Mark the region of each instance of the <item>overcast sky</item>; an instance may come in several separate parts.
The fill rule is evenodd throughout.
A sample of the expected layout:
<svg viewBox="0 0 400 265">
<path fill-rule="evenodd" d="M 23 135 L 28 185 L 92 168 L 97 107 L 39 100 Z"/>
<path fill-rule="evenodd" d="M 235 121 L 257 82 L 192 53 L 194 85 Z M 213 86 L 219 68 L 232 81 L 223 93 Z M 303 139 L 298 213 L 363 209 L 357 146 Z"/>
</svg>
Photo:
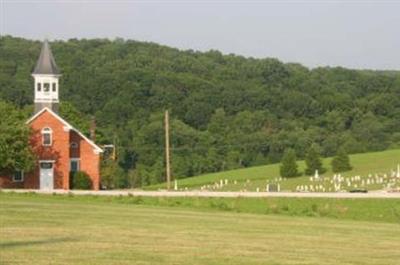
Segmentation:
<svg viewBox="0 0 400 265">
<path fill-rule="evenodd" d="M 382 1 L 255 1 L 123 1 L 94 1 L 0 0 L 0 31 L 2 35 L 6 34 L 34 39 L 104 38 L 113 38 L 117 37 L 154 42 L 183 49 L 205 50 L 216 49 L 226 53 L 232 53 L 260 58 L 265 57 L 274 57 L 286 62 L 297 62 L 310 67 L 323 66 L 341 66 L 353 68 L 386 69 L 400 70 L 400 0 Z"/>
</svg>

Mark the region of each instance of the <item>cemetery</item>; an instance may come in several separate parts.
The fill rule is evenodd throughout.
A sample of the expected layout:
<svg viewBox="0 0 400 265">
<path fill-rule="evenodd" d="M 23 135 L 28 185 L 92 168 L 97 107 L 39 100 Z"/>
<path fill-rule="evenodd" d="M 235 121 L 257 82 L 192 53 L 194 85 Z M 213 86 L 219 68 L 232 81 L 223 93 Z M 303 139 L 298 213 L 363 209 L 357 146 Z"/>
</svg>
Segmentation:
<svg viewBox="0 0 400 265">
<path fill-rule="evenodd" d="M 389 150 L 387 151 L 374 153 L 350 155 L 354 167 L 351 171 L 340 173 L 335 173 L 330 170 L 322 174 L 317 171 L 311 176 L 302 176 L 291 178 L 279 177 L 279 164 L 270 165 L 210 174 L 202 176 L 174 181 L 174 190 L 183 191 L 187 190 L 210 191 L 231 191 L 254 192 L 277 192 L 281 191 L 290 192 L 338 192 L 361 191 L 370 192 L 374 191 L 395 192 L 400 192 L 400 150 Z M 163 189 L 162 185 L 149 186 L 148 189 Z M 330 164 L 330 159 L 323 159 L 325 165 Z M 304 163 L 299 161 L 300 168 L 304 168 Z"/>
<path fill-rule="evenodd" d="M 319 176 L 317 171 L 314 176 L 308 177 L 304 177 L 301 186 L 300 184 L 296 185 L 291 179 L 281 178 L 267 179 L 264 184 L 259 180 L 252 181 L 249 179 L 240 182 L 236 180 L 230 182 L 228 179 L 221 179 L 213 184 L 200 186 L 200 190 L 215 191 L 241 191 L 245 192 L 250 191 L 260 192 L 261 191 L 274 192 L 285 191 L 308 192 L 343 192 L 355 190 L 364 190 L 369 191 L 378 190 L 382 190 L 391 192 L 400 191 L 400 165 L 398 165 L 397 171 L 390 171 L 390 173 L 382 173 L 368 174 L 368 176 L 348 176 L 340 174 L 335 174 L 332 176 Z M 178 189 L 178 185 L 175 185 L 176 189 Z"/>
</svg>

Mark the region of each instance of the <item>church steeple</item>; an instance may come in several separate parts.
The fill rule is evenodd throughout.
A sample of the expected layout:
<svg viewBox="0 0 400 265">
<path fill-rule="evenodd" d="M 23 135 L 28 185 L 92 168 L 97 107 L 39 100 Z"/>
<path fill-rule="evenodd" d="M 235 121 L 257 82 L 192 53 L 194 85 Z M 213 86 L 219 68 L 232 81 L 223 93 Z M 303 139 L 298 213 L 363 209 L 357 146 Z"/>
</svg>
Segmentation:
<svg viewBox="0 0 400 265">
<path fill-rule="evenodd" d="M 61 75 L 53 56 L 51 51 L 50 46 L 47 40 L 45 40 L 42 46 L 41 52 L 32 75 L 34 79 L 35 83 L 34 88 L 35 94 L 34 92 L 35 113 L 39 112 L 39 111 L 45 107 L 47 107 L 56 112 L 58 112 L 59 96 L 59 78 Z"/>
</svg>

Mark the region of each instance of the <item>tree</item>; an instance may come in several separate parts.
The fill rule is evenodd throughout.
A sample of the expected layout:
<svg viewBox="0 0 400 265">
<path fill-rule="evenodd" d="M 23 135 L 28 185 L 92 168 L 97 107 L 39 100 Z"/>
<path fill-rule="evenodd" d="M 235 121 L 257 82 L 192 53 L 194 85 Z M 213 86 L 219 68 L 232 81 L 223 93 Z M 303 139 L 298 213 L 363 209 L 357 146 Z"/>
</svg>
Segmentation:
<svg viewBox="0 0 400 265">
<path fill-rule="evenodd" d="M 337 153 L 335 157 L 333 159 L 331 163 L 332 167 L 332 171 L 336 173 L 348 171 L 352 169 L 352 166 L 351 166 L 349 157 L 345 149 L 344 148 L 340 148 Z"/>
<path fill-rule="evenodd" d="M 108 160 L 106 160 L 102 162 L 101 169 L 101 183 L 102 187 L 107 189 L 120 188 L 126 188 L 128 185 L 128 180 L 127 175 L 123 170 L 118 164 L 116 161 Z"/>
<path fill-rule="evenodd" d="M 2 101 L 0 101 L 0 171 L 12 171 L 19 170 L 30 171 L 34 165 L 34 157 L 29 141 L 30 132 L 29 128 L 25 123 L 26 117 L 23 112 L 19 110 L 12 105 Z"/>
<path fill-rule="evenodd" d="M 284 154 L 281 163 L 280 169 L 280 173 L 281 177 L 284 177 L 289 178 L 299 176 L 298 166 L 296 162 L 296 155 L 294 150 L 292 149 L 287 149 Z"/>
<path fill-rule="evenodd" d="M 326 172 L 326 169 L 323 167 L 321 159 L 317 150 L 316 149 L 316 148 L 313 144 L 309 149 L 306 155 L 305 161 L 306 165 L 306 169 L 305 171 L 306 175 L 312 175 L 314 174 L 317 169 L 320 175 Z"/>
<path fill-rule="evenodd" d="M 80 131 L 87 135 L 89 134 L 90 123 L 90 119 L 85 115 L 76 109 L 70 102 L 64 101 L 60 103 L 60 108 L 59 112 L 60 116 L 71 124 L 75 127 Z"/>
</svg>

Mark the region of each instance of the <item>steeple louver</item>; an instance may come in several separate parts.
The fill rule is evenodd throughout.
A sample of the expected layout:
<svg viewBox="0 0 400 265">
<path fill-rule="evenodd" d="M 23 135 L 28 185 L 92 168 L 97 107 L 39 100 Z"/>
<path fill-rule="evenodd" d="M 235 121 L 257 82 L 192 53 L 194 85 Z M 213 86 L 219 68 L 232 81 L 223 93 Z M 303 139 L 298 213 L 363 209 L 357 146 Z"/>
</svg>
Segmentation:
<svg viewBox="0 0 400 265">
<path fill-rule="evenodd" d="M 50 48 L 50 46 L 47 40 L 45 40 L 42 46 L 41 52 L 38 60 L 34 70 L 32 74 L 57 75 L 61 74 L 56 64 Z"/>
</svg>

